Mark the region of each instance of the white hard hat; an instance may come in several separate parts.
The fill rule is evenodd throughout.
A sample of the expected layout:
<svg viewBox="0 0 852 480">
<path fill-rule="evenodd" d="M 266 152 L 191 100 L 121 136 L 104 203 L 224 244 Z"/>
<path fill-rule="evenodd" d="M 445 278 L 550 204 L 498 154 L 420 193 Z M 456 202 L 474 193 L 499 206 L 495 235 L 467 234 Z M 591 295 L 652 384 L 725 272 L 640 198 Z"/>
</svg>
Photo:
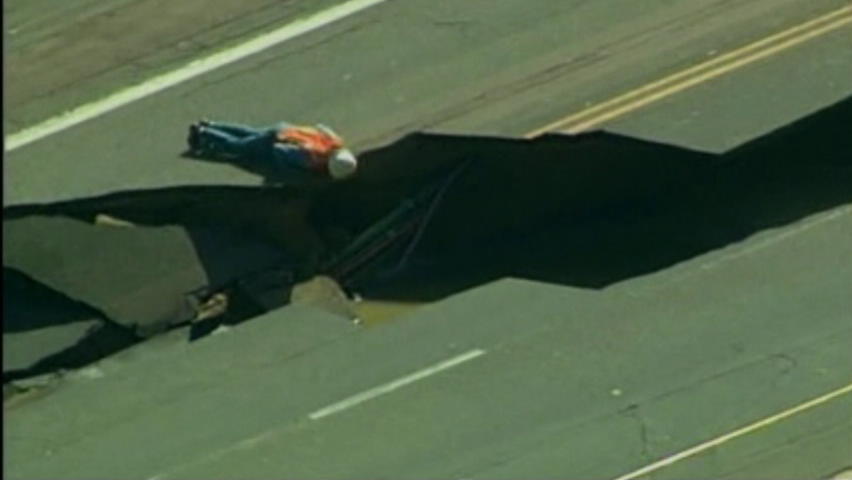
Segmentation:
<svg viewBox="0 0 852 480">
<path fill-rule="evenodd" d="M 357 168 L 357 160 L 353 153 L 350 150 L 342 148 L 333 153 L 328 164 L 329 172 L 332 178 L 337 179 L 343 179 L 353 174 Z"/>
</svg>

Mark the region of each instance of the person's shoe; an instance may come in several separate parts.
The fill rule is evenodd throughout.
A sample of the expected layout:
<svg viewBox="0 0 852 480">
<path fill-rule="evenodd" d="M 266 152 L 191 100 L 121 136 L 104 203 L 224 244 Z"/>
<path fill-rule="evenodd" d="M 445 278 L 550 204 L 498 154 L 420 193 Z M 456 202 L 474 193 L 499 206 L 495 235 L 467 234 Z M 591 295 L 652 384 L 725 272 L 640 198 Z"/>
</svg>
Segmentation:
<svg viewBox="0 0 852 480">
<path fill-rule="evenodd" d="M 188 132 L 187 142 L 191 153 L 198 153 L 201 151 L 200 138 L 200 126 L 197 124 L 192 124 L 189 128 L 189 134 Z"/>
<path fill-rule="evenodd" d="M 207 118 L 203 118 L 199 120 L 198 125 L 203 127 L 207 127 L 211 125 L 212 122 L 208 119 Z"/>
</svg>

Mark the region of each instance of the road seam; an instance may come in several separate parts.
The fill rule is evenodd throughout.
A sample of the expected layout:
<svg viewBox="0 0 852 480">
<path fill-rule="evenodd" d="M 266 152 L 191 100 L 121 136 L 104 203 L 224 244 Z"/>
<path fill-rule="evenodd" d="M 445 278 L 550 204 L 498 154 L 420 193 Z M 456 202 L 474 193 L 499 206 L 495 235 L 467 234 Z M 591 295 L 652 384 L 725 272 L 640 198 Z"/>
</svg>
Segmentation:
<svg viewBox="0 0 852 480">
<path fill-rule="evenodd" d="M 311 413 L 308 417 L 312 420 L 317 420 L 350 408 L 364 402 L 393 391 L 427 377 L 456 366 L 485 354 L 486 352 L 480 349 L 474 349 L 472 350 L 429 367 L 425 368 L 393 381 L 371 389 L 362 392 Z"/>
</svg>

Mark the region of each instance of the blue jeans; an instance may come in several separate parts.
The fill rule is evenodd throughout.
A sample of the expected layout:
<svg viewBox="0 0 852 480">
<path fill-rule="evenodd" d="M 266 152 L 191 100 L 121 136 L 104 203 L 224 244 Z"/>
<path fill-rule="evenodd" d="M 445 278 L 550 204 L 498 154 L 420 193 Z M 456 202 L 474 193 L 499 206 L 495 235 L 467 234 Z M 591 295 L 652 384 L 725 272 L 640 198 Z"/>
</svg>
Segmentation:
<svg viewBox="0 0 852 480">
<path fill-rule="evenodd" d="M 212 153 L 238 157 L 260 157 L 268 155 L 275 140 L 275 135 L 279 128 L 276 126 L 258 129 L 244 125 L 212 122 L 202 129 L 200 135 L 202 147 Z"/>
<path fill-rule="evenodd" d="M 216 155 L 223 155 L 264 167 L 268 172 L 281 177 L 288 177 L 292 179 L 308 175 L 308 164 L 309 154 L 296 145 L 277 143 L 276 136 L 279 130 L 290 125 L 284 122 L 268 127 L 256 128 L 243 125 L 217 122 L 211 122 L 200 130 L 200 140 L 202 148 Z"/>
</svg>

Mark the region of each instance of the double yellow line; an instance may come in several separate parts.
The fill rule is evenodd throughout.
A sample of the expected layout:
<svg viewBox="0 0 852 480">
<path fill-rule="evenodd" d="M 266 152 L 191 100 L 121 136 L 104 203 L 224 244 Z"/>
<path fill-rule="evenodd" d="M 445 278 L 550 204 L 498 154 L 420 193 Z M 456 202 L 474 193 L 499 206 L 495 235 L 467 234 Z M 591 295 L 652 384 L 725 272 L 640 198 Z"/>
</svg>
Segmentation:
<svg viewBox="0 0 852 480">
<path fill-rule="evenodd" d="M 852 4 L 762 39 L 623 94 L 561 119 L 526 134 L 525 138 L 532 138 L 547 132 L 579 133 L 597 126 L 662 99 L 803 43 L 811 39 L 852 23 Z M 775 424 L 789 418 L 852 393 L 852 384 L 847 384 L 835 390 L 682 451 L 671 455 L 621 476 L 614 480 L 639 480 L 659 470 Z"/>
<path fill-rule="evenodd" d="M 852 5 L 850 5 L 729 52 L 697 65 L 641 87 L 566 117 L 526 134 L 527 139 L 547 132 L 560 131 L 568 133 L 578 133 L 597 126 L 664 98 L 800 44 L 811 39 L 852 23 Z"/>
</svg>

